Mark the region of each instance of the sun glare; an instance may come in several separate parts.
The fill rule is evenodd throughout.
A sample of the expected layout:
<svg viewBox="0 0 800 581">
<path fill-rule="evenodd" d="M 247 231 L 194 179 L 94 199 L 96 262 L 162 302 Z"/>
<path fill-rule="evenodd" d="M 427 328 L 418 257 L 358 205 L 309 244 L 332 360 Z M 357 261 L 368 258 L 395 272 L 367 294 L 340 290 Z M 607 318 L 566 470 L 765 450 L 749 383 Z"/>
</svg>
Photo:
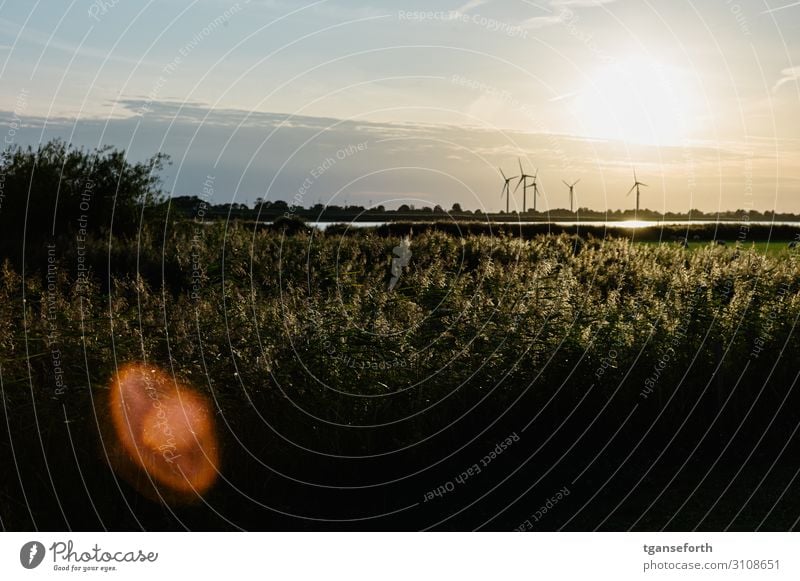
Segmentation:
<svg viewBox="0 0 800 581">
<path fill-rule="evenodd" d="M 664 145 L 680 143 L 696 131 L 694 113 L 696 101 L 688 75 L 676 68 L 662 63 L 640 59 L 629 60 L 601 66 L 591 75 L 582 91 L 572 100 L 573 114 L 578 126 L 576 130 L 589 138 L 614 139 L 643 144 Z"/>
</svg>

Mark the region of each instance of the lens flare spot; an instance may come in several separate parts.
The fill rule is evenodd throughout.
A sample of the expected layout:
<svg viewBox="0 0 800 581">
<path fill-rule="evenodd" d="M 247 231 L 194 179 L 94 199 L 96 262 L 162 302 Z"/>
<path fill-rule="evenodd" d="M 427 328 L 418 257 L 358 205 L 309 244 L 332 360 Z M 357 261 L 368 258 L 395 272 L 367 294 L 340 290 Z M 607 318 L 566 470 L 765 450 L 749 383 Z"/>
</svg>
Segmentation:
<svg viewBox="0 0 800 581">
<path fill-rule="evenodd" d="M 109 401 L 111 423 L 109 453 L 112 467 L 142 493 L 151 498 L 158 498 L 173 502 L 195 502 L 215 484 L 219 473 L 220 449 L 214 418 L 213 407 L 207 397 L 187 386 L 177 382 L 162 370 L 133 362 L 123 367 L 113 379 Z"/>
</svg>

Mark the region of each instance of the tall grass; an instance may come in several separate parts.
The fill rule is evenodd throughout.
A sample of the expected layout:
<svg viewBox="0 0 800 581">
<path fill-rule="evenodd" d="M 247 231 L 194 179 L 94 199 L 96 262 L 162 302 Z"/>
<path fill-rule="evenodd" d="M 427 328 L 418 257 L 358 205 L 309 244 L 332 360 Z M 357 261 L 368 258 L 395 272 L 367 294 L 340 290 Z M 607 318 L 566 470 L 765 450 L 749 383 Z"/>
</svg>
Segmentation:
<svg viewBox="0 0 800 581">
<path fill-rule="evenodd" d="M 475 437 L 491 443 L 493 430 L 517 429 L 537 417 L 529 433 L 547 435 L 591 393 L 571 420 L 586 425 L 600 414 L 598 442 L 613 431 L 635 403 L 643 410 L 629 426 L 645 429 L 668 403 L 672 432 L 690 412 L 714 414 L 727 400 L 731 430 L 756 398 L 756 388 L 767 382 L 766 402 L 779 402 L 787 395 L 797 365 L 779 354 L 797 353 L 800 345 L 794 326 L 800 313 L 800 263 L 794 253 L 782 258 L 712 246 L 689 252 L 677 245 L 636 245 L 625 239 L 580 239 L 564 235 L 529 238 L 477 234 L 460 237 L 434 230 L 412 236 L 412 259 L 394 290 L 387 291 L 392 253 L 400 237 L 372 232 L 345 235 L 308 231 L 291 234 L 217 224 L 200 227 L 186 222 L 164 236 L 147 230 L 139 240 L 91 240 L 86 254 L 94 272 L 87 287 L 76 283 L 77 250 L 67 246 L 58 249 L 56 274 L 30 264 L 25 278 L 6 263 L 0 281 L 0 350 L 4 404 L 13 446 L 45 451 L 18 459 L 26 486 L 49 489 L 43 457 L 55 466 L 55 486 L 77 486 L 76 468 L 100 457 L 97 424 L 103 414 L 102 399 L 116 366 L 135 359 L 160 365 L 214 397 L 230 447 L 226 471 L 260 490 L 251 477 L 262 472 L 254 458 L 306 479 L 334 472 L 333 483 L 362 483 L 407 473 L 415 466 L 428 466 Z M 12 526 L 31 527 L 18 484 L 8 481 L 0 490 L 0 504 Z M 65 393 L 57 393 L 52 350 L 59 350 Z M 366 470 L 341 457 L 379 456 Z M 746 370 L 748 381 L 731 396 L 734 385 Z M 109 473 L 88 486 L 109 486 Z M 12 466 L 9 445 L 0 454 Z M 577 424 L 564 437 L 580 432 Z"/>
</svg>

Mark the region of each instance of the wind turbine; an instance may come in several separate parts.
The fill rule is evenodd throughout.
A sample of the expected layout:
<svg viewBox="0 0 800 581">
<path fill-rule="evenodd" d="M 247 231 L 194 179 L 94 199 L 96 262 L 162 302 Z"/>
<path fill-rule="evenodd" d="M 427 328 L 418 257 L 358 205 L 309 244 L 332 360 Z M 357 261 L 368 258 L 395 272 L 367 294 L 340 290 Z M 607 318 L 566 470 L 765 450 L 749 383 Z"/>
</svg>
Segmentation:
<svg viewBox="0 0 800 581">
<path fill-rule="evenodd" d="M 517 185 L 514 191 L 515 194 L 521 185 L 523 185 L 523 213 L 527 212 L 527 190 L 529 185 L 534 187 L 534 213 L 536 210 L 536 198 L 538 195 L 538 188 L 537 184 L 538 168 L 534 175 L 525 174 L 520 159 L 518 158 L 519 165 L 521 174 Z M 532 184 L 528 184 L 528 177 L 533 180 Z"/>
<path fill-rule="evenodd" d="M 626 195 L 626 197 L 630 195 L 636 189 L 636 212 L 635 217 L 638 217 L 640 206 L 640 186 L 649 187 L 646 183 L 639 182 L 634 168 L 634 184 L 631 188 Z"/>
<path fill-rule="evenodd" d="M 574 186 L 582 180 L 578 179 L 572 185 L 563 180 L 561 181 L 569 188 L 570 202 L 570 212 L 573 213 L 574 201 Z"/>
<path fill-rule="evenodd" d="M 509 213 L 509 204 L 511 192 L 510 189 L 510 183 L 519 176 L 507 177 L 506 176 L 501 168 L 498 168 L 504 180 L 504 184 L 503 188 L 501 192 L 501 200 L 504 194 L 505 195 L 507 204 L 506 205 L 506 213 Z"/>
</svg>

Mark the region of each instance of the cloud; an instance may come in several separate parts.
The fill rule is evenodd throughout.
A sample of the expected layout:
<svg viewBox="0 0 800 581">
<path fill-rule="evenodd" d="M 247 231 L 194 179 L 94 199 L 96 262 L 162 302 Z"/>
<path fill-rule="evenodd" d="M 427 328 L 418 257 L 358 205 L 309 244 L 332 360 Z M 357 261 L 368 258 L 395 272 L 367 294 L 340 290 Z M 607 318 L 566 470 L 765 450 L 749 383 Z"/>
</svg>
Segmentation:
<svg viewBox="0 0 800 581">
<path fill-rule="evenodd" d="M 768 9 L 763 11 L 762 14 L 765 14 L 777 12 L 786 9 L 798 6 L 800 6 L 800 2 L 794 2 L 787 5 L 780 6 L 775 8 Z"/>
<path fill-rule="evenodd" d="M 23 27 L 16 23 L 0 17 L 0 33 L 18 38 L 23 41 L 49 49 L 57 50 L 71 55 L 76 53 L 80 56 L 100 60 L 105 60 L 139 66 L 139 65 L 158 66 L 153 63 L 144 60 L 125 57 L 119 55 L 109 54 L 108 50 L 91 47 L 83 44 L 79 45 L 62 41 L 50 34 L 45 33 L 29 26 Z"/>
<path fill-rule="evenodd" d="M 572 8 L 584 8 L 597 7 L 610 4 L 618 0 L 549 0 L 549 8 L 543 8 L 552 14 L 534 17 L 524 20 L 521 24 L 522 27 L 528 29 L 536 29 L 543 28 L 564 23 L 573 16 Z"/>
<path fill-rule="evenodd" d="M 750 140 L 745 144 L 700 142 L 672 147 L 638 146 L 609 140 L 593 141 L 579 136 L 504 130 L 485 127 L 378 122 L 216 108 L 199 103 L 147 101 L 140 98 L 116 102 L 130 117 L 70 119 L 23 116 L 15 140 L 22 146 L 59 137 L 90 148 L 99 144 L 124 145 L 131 160 L 144 160 L 158 150 L 171 156 L 174 163 L 162 172 L 165 192 L 174 196 L 201 193 L 208 175 L 215 176 L 215 203 L 252 201 L 256 198 L 294 200 L 298 194 L 303 206 L 321 202 L 340 203 L 345 196 L 353 203 L 377 202 L 395 206 L 413 196 L 448 207 L 456 201 L 467 207 L 499 208 L 496 166 L 514 168 L 518 156 L 541 169 L 542 191 L 560 186 L 563 178 L 573 180 L 585 175 L 584 204 L 598 208 L 625 205 L 631 164 L 635 162 L 645 177 L 664 175 L 670 191 L 675 192 L 668 205 L 671 209 L 684 209 L 695 203 L 686 191 L 686 147 L 690 148 L 699 184 L 706 184 L 709 191 L 697 190 L 704 210 L 717 204 L 715 180 L 724 179 L 733 189 L 739 188 L 744 160 L 753 161 L 754 187 L 765 192 L 774 190 L 775 139 Z M 792 142 L 781 141 L 786 173 L 791 174 L 800 146 L 799 139 Z M 353 156 L 339 155 L 344 149 L 363 143 L 364 150 Z M 320 177 L 309 173 L 332 159 L 336 162 Z M 797 208 L 788 193 L 784 207 Z M 137 116 L 144 106 L 148 112 Z M 0 111 L 0 117 L 12 114 Z"/>
<path fill-rule="evenodd" d="M 558 95 L 547 100 L 550 102 L 557 102 L 570 99 L 580 94 L 578 91 L 574 91 Z"/>
<path fill-rule="evenodd" d="M 616 0 L 551 0 L 550 5 L 556 7 L 596 7 L 609 4 L 616 2 Z"/>
<path fill-rule="evenodd" d="M 800 65 L 795 67 L 783 69 L 781 72 L 782 76 L 778 81 L 773 88 L 773 92 L 777 92 L 784 84 L 796 82 L 800 79 Z"/>
<path fill-rule="evenodd" d="M 480 6 L 487 4 L 490 0 L 469 0 L 463 5 L 459 8 L 456 9 L 456 12 L 461 13 L 466 13 Z"/>
<path fill-rule="evenodd" d="M 566 21 L 566 12 L 561 12 L 554 15 L 533 17 L 525 20 L 521 23 L 521 26 L 526 29 L 536 29 L 548 27 L 554 25 L 560 24 Z"/>
</svg>

